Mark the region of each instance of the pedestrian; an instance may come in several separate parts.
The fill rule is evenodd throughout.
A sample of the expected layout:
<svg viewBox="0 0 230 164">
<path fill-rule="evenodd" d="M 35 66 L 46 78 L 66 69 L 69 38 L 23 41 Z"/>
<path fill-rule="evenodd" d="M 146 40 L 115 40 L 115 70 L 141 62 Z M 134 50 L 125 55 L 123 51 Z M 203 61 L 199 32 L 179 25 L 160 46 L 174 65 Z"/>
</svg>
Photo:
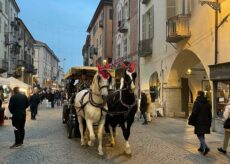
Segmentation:
<svg viewBox="0 0 230 164">
<path fill-rule="evenodd" d="M 228 153 L 227 152 L 227 149 L 230 137 L 230 127 L 227 127 L 227 125 L 223 128 L 225 128 L 225 133 L 224 137 L 223 146 L 219 148 L 218 147 L 218 151 L 224 154 Z M 227 119 L 229 122 L 230 116 L 230 99 L 228 103 L 228 104 L 225 108 L 223 115 L 223 120 L 226 125 Z"/>
<path fill-rule="evenodd" d="M 9 148 L 12 148 L 20 146 L 24 143 L 23 142 L 25 134 L 25 130 L 26 114 L 26 109 L 29 105 L 28 99 L 27 99 L 26 95 L 20 93 L 19 91 L 19 87 L 15 87 L 13 90 L 14 94 L 10 99 L 9 105 L 9 109 L 12 114 L 12 124 L 14 129 L 15 139 L 15 143 Z"/>
<path fill-rule="evenodd" d="M 48 100 L 51 104 L 51 108 L 54 108 L 54 92 L 52 89 L 50 92 L 50 89 L 47 95 L 48 99 L 47 97 Z"/>
<path fill-rule="evenodd" d="M 31 113 L 31 120 L 36 120 L 37 111 L 39 103 L 40 103 L 40 99 L 38 93 L 38 89 L 35 87 L 33 91 L 33 93 L 29 100 L 30 107 Z"/>
<path fill-rule="evenodd" d="M 141 100 L 140 107 L 141 115 L 143 116 L 144 120 L 143 125 L 144 125 L 148 124 L 146 116 L 147 108 L 148 104 L 147 101 L 147 97 L 145 93 L 143 92 L 141 92 Z"/>
<path fill-rule="evenodd" d="M 195 101 L 193 107 L 192 113 L 189 118 L 189 125 L 193 125 L 195 128 L 194 132 L 197 136 L 200 142 L 200 146 L 198 150 L 200 152 L 204 155 L 206 155 L 210 150 L 205 141 L 205 134 L 210 134 L 210 131 L 212 119 L 211 106 L 207 99 L 204 95 L 204 92 L 202 91 L 198 91 L 198 96 Z"/>
</svg>

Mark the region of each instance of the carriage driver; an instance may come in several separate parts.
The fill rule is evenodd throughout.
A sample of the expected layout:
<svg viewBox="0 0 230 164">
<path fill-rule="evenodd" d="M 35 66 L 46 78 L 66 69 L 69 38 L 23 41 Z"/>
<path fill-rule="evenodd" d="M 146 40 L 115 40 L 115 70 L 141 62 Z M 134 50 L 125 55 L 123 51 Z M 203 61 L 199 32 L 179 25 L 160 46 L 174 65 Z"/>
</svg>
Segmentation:
<svg viewBox="0 0 230 164">
<path fill-rule="evenodd" d="M 86 72 L 84 69 L 82 72 L 81 78 L 78 83 L 77 86 L 77 90 L 78 92 L 82 90 L 87 89 L 90 87 L 90 81 L 87 79 Z"/>
</svg>

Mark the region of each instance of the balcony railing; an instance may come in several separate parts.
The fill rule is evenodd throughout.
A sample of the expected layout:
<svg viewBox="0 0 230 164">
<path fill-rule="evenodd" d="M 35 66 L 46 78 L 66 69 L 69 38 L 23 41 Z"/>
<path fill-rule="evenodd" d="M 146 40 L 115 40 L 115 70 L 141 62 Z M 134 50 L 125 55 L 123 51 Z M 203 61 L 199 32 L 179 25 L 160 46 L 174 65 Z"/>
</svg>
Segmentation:
<svg viewBox="0 0 230 164">
<path fill-rule="evenodd" d="M 25 60 L 18 60 L 17 63 L 17 67 L 26 67 L 26 65 Z"/>
<path fill-rule="evenodd" d="M 126 19 L 121 19 L 123 20 L 118 21 L 118 31 L 121 33 L 126 33 L 128 30 L 128 28 L 127 25 L 128 27 L 127 23 L 128 23 Z"/>
<path fill-rule="evenodd" d="M 3 73 L 8 71 L 8 61 L 4 59 L 0 59 L 0 73 Z"/>
<path fill-rule="evenodd" d="M 167 36 L 166 40 L 167 42 L 171 42 L 175 43 L 180 41 L 184 39 L 190 38 L 191 36 L 191 34 L 189 24 L 190 16 L 188 15 L 179 15 L 168 19 L 167 24 Z"/>
<path fill-rule="evenodd" d="M 26 67 L 26 72 L 28 73 L 32 73 L 33 75 L 35 68 L 34 70 L 34 66 L 31 64 L 27 64 Z"/>
<path fill-rule="evenodd" d="M 150 0 L 142 0 L 142 4 L 147 4 L 149 1 Z"/>
<path fill-rule="evenodd" d="M 144 57 L 149 56 L 152 54 L 152 39 L 144 39 L 146 40 L 141 40 L 139 44 L 140 57 Z"/>
</svg>

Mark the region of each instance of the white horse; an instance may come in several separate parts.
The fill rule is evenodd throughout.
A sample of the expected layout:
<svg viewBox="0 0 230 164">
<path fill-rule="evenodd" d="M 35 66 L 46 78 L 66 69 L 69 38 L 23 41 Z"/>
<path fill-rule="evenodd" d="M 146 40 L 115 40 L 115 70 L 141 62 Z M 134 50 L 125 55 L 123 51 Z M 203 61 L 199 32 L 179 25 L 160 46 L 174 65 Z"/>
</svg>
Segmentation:
<svg viewBox="0 0 230 164">
<path fill-rule="evenodd" d="M 81 146 L 86 145 L 86 142 L 84 136 L 84 122 L 83 124 L 84 119 L 85 119 L 87 127 L 88 128 L 90 137 L 88 143 L 89 146 L 94 146 L 95 136 L 93 129 L 93 124 L 98 123 L 98 141 L 99 139 L 98 154 L 100 155 L 104 155 L 102 148 L 102 138 L 105 121 L 105 117 L 108 109 L 106 99 L 105 99 L 108 95 L 109 86 L 112 82 L 112 78 L 110 74 L 105 70 L 99 68 L 99 72 L 95 74 L 95 75 L 89 90 L 83 90 L 78 93 L 75 98 L 75 107 L 77 111 L 79 125 L 79 129 L 81 134 Z"/>
</svg>

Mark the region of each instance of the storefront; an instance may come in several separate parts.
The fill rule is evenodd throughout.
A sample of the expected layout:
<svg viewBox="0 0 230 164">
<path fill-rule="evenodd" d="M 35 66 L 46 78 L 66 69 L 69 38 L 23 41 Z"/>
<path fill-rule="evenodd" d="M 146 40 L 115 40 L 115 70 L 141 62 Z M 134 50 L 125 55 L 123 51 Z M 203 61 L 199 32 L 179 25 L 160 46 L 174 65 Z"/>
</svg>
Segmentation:
<svg viewBox="0 0 230 164">
<path fill-rule="evenodd" d="M 214 122 L 213 129 L 216 131 L 222 132 L 223 130 L 222 126 L 223 126 L 222 122 L 221 120 L 223 116 L 223 112 L 225 107 L 230 101 L 230 62 L 226 63 L 225 63 L 208 66 L 210 67 L 210 78 L 213 82 L 213 100 Z"/>
</svg>

